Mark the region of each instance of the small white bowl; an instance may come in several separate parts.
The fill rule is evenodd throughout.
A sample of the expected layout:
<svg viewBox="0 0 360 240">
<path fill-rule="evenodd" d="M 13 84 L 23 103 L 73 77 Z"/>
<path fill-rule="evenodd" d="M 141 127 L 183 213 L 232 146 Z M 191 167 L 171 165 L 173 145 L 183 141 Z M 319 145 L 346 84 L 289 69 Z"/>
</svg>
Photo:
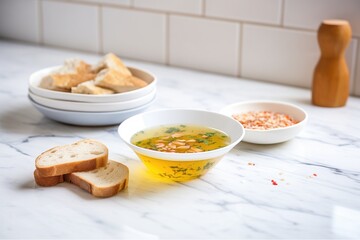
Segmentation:
<svg viewBox="0 0 360 240">
<path fill-rule="evenodd" d="M 89 102 L 103 103 L 106 102 L 116 102 L 127 101 L 145 96 L 151 92 L 156 88 L 157 79 L 154 75 L 147 71 L 133 67 L 128 67 L 132 74 L 137 77 L 147 82 L 148 84 L 147 86 L 134 90 L 128 92 L 112 94 L 102 95 L 93 95 L 72 93 L 66 92 L 54 91 L 46 89 L 39 87 L 40 84 L 43 78 L 48 75 L 53 71 L 61 67 L 62 66 L 55 66 L 53 67 L 46 68 L 33 73 L 30 77 L 29 82 L 29 88 L 31 92 L 41 97 L 68 101 Z"/>
<path fill-rule="evenodd" d="M 45 98 L 37 95 L 29 91 L 29 95 L 31 99 L 35 102 L 44 106 L 60 110 L 72 111 L 87 112 L 105 112 L 126 110 L 138 107 L 142 105 L 146 104 L 154 99 L 156 94 L 156 89 L 153 89 L 151 92 L 139 98 L 133 99 L 127 101 L 115 102 L 100 103 L 86 102 L 77 102 L 60 100 Z"/>
<path fill-rule="evenodd" d="M 35 108 L 45 116 L 53 120 L 64 123 L 73 125 L 84 126 L 102 126 L 119 124 L 126 119 L 134 115 L 142 112 L 148 108 L 152 104 L 154 100 L 146 104 L 139 107 L 127 110 L 122 111 L 104 112 L 85 112 L 67 111 L 55 109 L 43 106 L 35 102 L 29 98 L 30 102 L 34 105 Z"/>
<path fill-rule="evenodd" d="M 252 111 L 269 111 L 287 114 L 292 117 L 299 122 L 296 124 L 288 127 L 265 130 L 245 129 L 245 136 L 243 141 L 246 142 L 258 144 L 273 144 L 287 141 L 293 138 L 303 129 L 306 124 L 307 120 L 307 113 L 301 108 L 295 105 L 283 102 L 273 101 L 247 101 L 245 102 L 235 103 L 225 107 L 219 112 L 225 115 L 232 117 L 232 115 L 237 114 L 246 113 Z"/>
<path fill-rule="evenodd" d="M 169 179 L 177 181 L 183 181 L 193 179 L 203 175 L 218 162 L 228 152 L 241 141 L 244 135 L 244 129 L 242 125 L 233 119 L 218 113 L 201 110 L 185 109 L 165 109 L 139 114 L 126 120 L 119 126 L 118 131 L 121 138 L 138 156 L 149 169 L 156 174 Z M 198 125 L 217 129 L 229 135 L 231 140 L 230 144 L 224 147 L 214 150 L 196 153 L 173 153 L 156 151 L 139 147 L 131 143 L 131 139 L 134 134 L 142 130 L 152 127 L 170 124 L 187 124 Z"/>
</svg>

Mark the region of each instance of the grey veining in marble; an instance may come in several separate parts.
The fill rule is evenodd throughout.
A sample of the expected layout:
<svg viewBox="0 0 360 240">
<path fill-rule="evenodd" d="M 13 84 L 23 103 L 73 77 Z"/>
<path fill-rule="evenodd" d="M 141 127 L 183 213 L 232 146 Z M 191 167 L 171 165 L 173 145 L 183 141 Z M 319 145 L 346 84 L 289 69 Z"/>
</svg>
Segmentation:
<svg viewBox="0 0 360 240">
<path fill-rule="evenodd" d="M 0 232 L 0 238 L 110 238 L 133 239 L 202 239 L 281 238 L 313 239 L 360 238 L 360 99 L 351 97 L 344 108 L 321 108 L 310 105 L 310 90 L 197 72 L 129 60 L 127 64 L 148 69 L 158 77 L 158 92 L 156 101 L 149 110 L 161 108 L 197 108 L 217 111 L 228 104 L 245 100 L 265 99 L 286 101 L 299 105 L 309 113 L 309 121 L 304 131 L 294 139 L 285 143 L 267 146 L 250 144 L 241 142 L 212 170 L 205 176 L 196 180 L 182 183 L 166 182 L 150 174 L 133 152 L 118 138 L 116 126 L 91 128 L 64 125 L 45 118 L 31 106 L 27 98 L 27 83 L 30 73 L 45 67 L 61 64 L 65 58 L 78 57 L 95 63 L 101 56 L 78 52 L 0 41 Z M 128 189 L 109 199 L 97 199 L 75 186 L 65 183 L 49 188 L 36 187 L 33 179 L 34 159 L 43 151 L 57 145 L 67 144 L 83 138 L 93 138 L 104 142 L 109 148 L 111 158 L 130 166 L 130 181 Z M 271 180 L 277 181 L 278 185 L 273 185 Z"/>
</svg>

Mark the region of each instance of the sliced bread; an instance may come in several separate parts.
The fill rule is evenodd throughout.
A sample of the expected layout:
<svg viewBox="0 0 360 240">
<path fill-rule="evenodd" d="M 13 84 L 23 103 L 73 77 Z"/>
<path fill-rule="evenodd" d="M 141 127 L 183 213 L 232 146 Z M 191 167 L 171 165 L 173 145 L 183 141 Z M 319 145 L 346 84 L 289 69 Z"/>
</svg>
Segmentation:
<svg viewBox="0 0 360 240">
<path fill-rule="evenodd" d="M 72 183 L 87 191 L 93 195 L 97 197 L 108 197 L 112 196 L 116 194 L 120 191 L 127 188 L 129 179 L 129 169 L 124 165 L 115 161 L 109 160 L 106 166 L 91 171 L 83 172 L 78 172 L 52 177 L 43 177 L 38 174 L 38 170 L 35 170 L 34 175 L 35 180 L 38 185 L 47 187 L 49 186 L 53 186 L 64 181 Z"/>
<path fill-rule="evenodd" d="M 112 90 L 118 93 L 125 92 L 137 89 L 143 87 L 147 85 L 147 82 L 133 76 L 126 76 L 117 71 L 113 69 L 102 69 L 98 74 L 95 79 L 95 85 L 101 87 L 107 88 Z"/>
<path fill-rule="evenodd" d="M 92 69 L 94 73 L 97 73 L 106 68 L 111 69 L 113 69 L 117 71 L 124 76 L 132 76 L 131 72 L 129 70 L 121 60 L 121 59 L 114 54 L 112 53 L 107 53 L 102 60 L 96 65 Z"/>
<path fill-rule="evenodd" d="M 112 94 L 115 92 L 112 90 L 100 87 L 95 85 L 93 80 L 89 80 L 91 81 L 87 81 L 80 84 L 75 87 L 72 87 L 71 90 L 72 93 L 87 94 L 93 94 L 97 95 L 108 94 Z"/>
<path fill-rule="evenodd" d="M 65 181 L 72 183 L 87 191 L 93 195 L 97 197 L 108 197 L 112 196 L 116 194 L 120 191 L 127 188 L 129 179 L 129 169 L 124 165 L 115 161 L 109 160 L 108 164 L 104 167 L 99 168 L 91 171 L 83 172 L 79 172 L 68 174 L 64 176 Z"/>
<path fill-rule="evenodd" d="M 107 147 L 103 144 L 94 140 L 89 139 L 85 139 L 69 145 L 55 147 L 46 151 L 36 158 L 35 163 L 39 176 L 45 177 L 49 177 L 62 175 L 74 172 L 83 171 L 87 171 L 95 169 L 106 165 L 108 157 L 108 151 Z"/>
</svg>

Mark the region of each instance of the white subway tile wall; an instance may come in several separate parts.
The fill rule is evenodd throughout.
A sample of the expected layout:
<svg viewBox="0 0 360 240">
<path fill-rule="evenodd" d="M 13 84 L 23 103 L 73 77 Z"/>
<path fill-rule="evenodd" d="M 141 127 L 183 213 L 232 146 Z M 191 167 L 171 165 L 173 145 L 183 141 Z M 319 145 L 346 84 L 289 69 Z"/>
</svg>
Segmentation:
<svg viewBox="0 0 360 240">
<path fill-rule="evenodd" d="M 353 35 L 351 43 L 345 53 L 351 76 L 351 93 L 360 97 L 360 0 L 50 0 L 0 0 L 0 37 L 53 46 L 57 46 L 99 53 L 114 52 L 125 58 L 130 58 L 240 77 L 303 87 L 311 88 L 313 70 L 318 60 L 320 53 L 316 37 L 318 27 L 323 19 L 344 19 L 349 21 L 352 27 Z"/>
<path fill-rule="evenodd" d="M 99 44 L 99 23 L 98 8 L 95 6 L 64 2 L 50 1 L 42 1 L 43 19 L 43 40 L 46 45 L 57 46 L 71 48 L 88 51 L 99 52 L 100 47 Z"/>
<path fill-rule="evenodd" d="M 357 49 L 357 65 L 355 71 L 356 72 L 355 75 L 356 76 L 355 83 L 355 90 L 354 95 L 359 96 L 360 96 L 360 43 L 358 40 Z"/>
<path fill-rule="evenodd" d="M 316 33 L 312 32 L 296 30 L 245 24 L 243 30 L 243 35 L 242 68 L 242 76 L 246 78 L 261 79 L 267 79 L 272 82 L 297 86 L 301 87 L 310 88 L 312 84 L 313 69 L 320 57 L 320 51 L 318 46 Z M 349 68 L 350 78 L 351 93 L 354 93 L 354 76 L 355 60 L 353 52 L 356 50 L 356 40 L 352 40 L 346 52 L 346 60 Z"/>
<path fill-rule="evenodd" d="M 284 26 L 308 29 L 313 30 L 317 30 L 322 20 L 330 18 L 345 19 L 349 21 L 352 27 L 353 35 L 359 37 L 360 37 L 360 0 L 285 0 L 284 19 Z"/>
<path fill-rule="evenodd" d="M 281 13 L 282 0 L 206 0 L 205 16 L 217 17 L 234 20 L 238 20 L 269 24 L 273 24 L 280 25 L 282 11 Z"/>
<path fill-rule="evenodd" d="M 40 39 L 39 18 L 40 17 L 39 8 L 39 2 L 36 0 L 0 0 L 0 36 L 12 39 L 39 43 Z"/>
<path fill-rule="evenodd" d="M 103 52 L 116 52 L 119 56 L 166 64 L 166 15 L 157 13 L 147 12 L 135 10 L 122 9 L 103 7 L 102 15 L 103 17 L 102 23 L 103 35 Z"/>
<path fill-rule="evenodd" d="M 134 7 L 150 9 L 162 11 L 172 12 L 177 13 L 194 14 L 198 15 L 202 14 L 202 9 L 203 11 L 202 4 L 202 0 L 133 0 L 134 4 Z"/>
<path fill-rule="evenodd" d="M 131 4 L 131 0 L 76 0 L 78 1 L 86 3 L 86 2 L 91 3 L 105 4 L 109 4 L 123 6 L 130 6 Z"/>
<path fill-rule="evenodd" d="M 239 44 L 240 25 L 238 23 L 234 23 L 184 16 L 170 16 L 169 35 L 169 61 L 170 65 L 196 69 L 236 76 L 238 72 Z"/>
<path fill-rule="evenodd" d="M 261 79 L 265 78 L 272 82 L 287 84 L 303 87 L 308 87 L 311 85 L 312 69 L 318 61 L 319 55 L 319 51 L 317 46 L 315 33 L 283 29 L 279 28 L 245 24 L 243 30 L 242 69 L 242 76 L 248 78 Z"/>
</svg>

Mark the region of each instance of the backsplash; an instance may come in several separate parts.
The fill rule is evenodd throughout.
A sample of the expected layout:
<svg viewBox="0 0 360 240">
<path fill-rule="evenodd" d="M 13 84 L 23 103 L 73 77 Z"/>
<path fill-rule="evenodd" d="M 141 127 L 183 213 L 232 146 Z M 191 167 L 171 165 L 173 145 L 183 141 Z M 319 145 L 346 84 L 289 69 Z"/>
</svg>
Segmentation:
<svg viewBox="0 0 360 240">
<path fill-rule="evenodd" d="M 360 0 L 75 0 L 0 0 L 0 38 L 13 39 L 50 46 L 62 47 L 98 53 L 114 52 L 123 58 L 135 59 L 233 76 L 310 88 L 313 70 L 319 58 L 320 53 L 317 41 L 317 29 L 323 19 L 336 18 L 349 20 L 354 35 L 346 53 L 346 57 L 351 77 L 351 95 L 360 96 Z"/>
</svg>

